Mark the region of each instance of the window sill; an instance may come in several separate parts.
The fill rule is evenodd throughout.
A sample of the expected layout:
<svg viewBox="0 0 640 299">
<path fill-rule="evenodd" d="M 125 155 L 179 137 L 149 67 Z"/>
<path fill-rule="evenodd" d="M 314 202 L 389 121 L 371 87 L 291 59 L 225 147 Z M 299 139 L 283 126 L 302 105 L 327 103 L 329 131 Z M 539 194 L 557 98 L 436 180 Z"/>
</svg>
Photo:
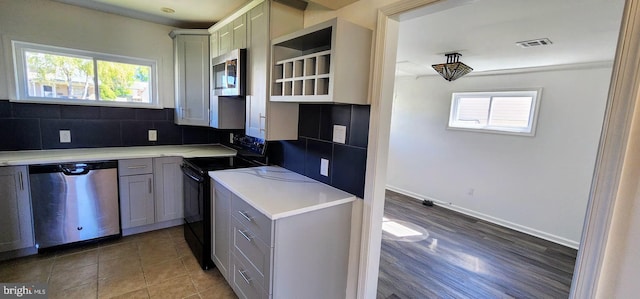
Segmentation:
<svg viewBox="0 0 640 299">
<path fill-rule="evenodd" d="M 110 107 L 131 108 L 161 109 L 165 108 L 161 105 L 145 104 L 125 102 L 118 102 L 98 101 L 76 100 L 66 100 L 62 99 L 56 100 L 47 99 L 45 100 L 41 100 L 34 98 L 32 99 L 24 99 L 18 100 L 14 99 L 10 99 L 10 102 L 19 103 L 47 104 L 77 105 L 82 106 Z"/>
</svg>

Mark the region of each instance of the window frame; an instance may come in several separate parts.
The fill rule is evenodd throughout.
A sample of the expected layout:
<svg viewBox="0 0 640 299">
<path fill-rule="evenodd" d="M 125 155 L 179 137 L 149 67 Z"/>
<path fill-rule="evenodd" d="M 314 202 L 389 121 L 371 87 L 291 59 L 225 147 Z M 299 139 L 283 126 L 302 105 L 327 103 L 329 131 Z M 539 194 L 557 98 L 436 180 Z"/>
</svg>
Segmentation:
<svg viewBox="0 0 640 299">
<path fill-rule="evenodd" d="M 28 103 L 59 104 L 120 107 L 161 109 L 163 108 L 159 98 L 158 87 L 158 69 L 156 60 L 103 53 L 34 43 L 12 40 L 13 61 L 15 85 L 15 98 L 11 101 Z M 30 52 L 28 51 L 89 59 L 93 61 L 94 79 L 94 87 L 96 96 L 96 100 L 78 99 L 69 99 L 53 97 L 30 96 L 27 75 L 27 67 L 26 52 Z M 130 64 L 150 67 L 149 77 L 149 103 L 133 102 L 108 101 L 99 99 L 99 94 L 98 71 L 97 69 L 98 61 L 105 61 L 109 62 Z"/>
<path fill-rule="evenodd" d="M 447 125 L 447 129 L 485 133 L 530 136 L 535 136 L 536 132 L 542 88 L 494 91 L 464 92 L 453 92 L 451 98 L 451 102 L 448 121 Z M 528 126 L 524 129 L 520 129 L 515 127 L 484 125 L 486 126 L 463 126 L 454 123 L 458 112 L 459 98 L 470 98 L 474 97 L 481 98 L 490 98 L 489 111 L 491 110 L 492 98 L 497 97 L 528 97 L 532 97 L 532 101 L 529 114 Z M 489 123 L 490 119 L 486 121 Z"/>
</svg>

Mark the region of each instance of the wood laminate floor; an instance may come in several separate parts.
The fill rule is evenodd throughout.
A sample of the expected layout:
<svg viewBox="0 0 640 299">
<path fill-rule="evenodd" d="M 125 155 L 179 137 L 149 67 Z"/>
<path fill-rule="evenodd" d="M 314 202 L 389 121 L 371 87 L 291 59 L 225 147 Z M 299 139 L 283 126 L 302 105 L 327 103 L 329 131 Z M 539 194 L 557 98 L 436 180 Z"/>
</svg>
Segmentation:
<svg viewBox="0 0 640 299">
<path fill-rule="evenodd" d="M 378 298 L 534 298 L 568 298 L 577 251 L 566 247 L 437 206 L 427 207 L 416 200 L 391 191 L 386 191 L 385 226 L 400 228 L 399 233 L 407 236 L 399 237 L 383 231 L 378 290 Z"/>
</svg>

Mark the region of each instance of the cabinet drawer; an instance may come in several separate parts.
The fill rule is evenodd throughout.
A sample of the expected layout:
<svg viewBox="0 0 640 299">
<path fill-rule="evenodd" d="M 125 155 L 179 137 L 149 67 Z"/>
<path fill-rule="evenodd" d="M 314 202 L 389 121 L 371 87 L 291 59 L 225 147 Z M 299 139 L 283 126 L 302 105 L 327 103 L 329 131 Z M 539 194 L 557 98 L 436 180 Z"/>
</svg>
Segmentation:
<svg viewBox="0 0 640 299">
<path fill-rule="evenodd" d="M 238 220 L 233 219 L 233 239 L 234 253 L 239 257 L 243 257 L 255 268 L 256 272 L 253 276 L 253 279 L 262 286 L 266 286 L 269 280 L 271 255 L 270 248 L 266 243 L 255 237 L 254 232 L 241 224 Z"/>
<path fill-rule="evenodd" d="M 239 298 L 255 299 L 260 298 L 269 298 L 268 294 L 262 286 L 256 280 L 256 275 L 259 275 L 252 266 L 248 264 L 246 260 L 241 256 L 234 256 L 233 257 L 232 279 L 233 287 Z"/>
<path fill-rule="evenodd" d="M 251 230 L 255 235 L 271 247 L 271 237 L 272 221 L 264 215 L 237 196 L 233 195 L 232 202 L 232 210 L 231 212 L 234 218 L 235 218 L 247 228 Z"/>
<path fill-rule="evenodd" d="M 118 168 L 119 176 L 133 175 L 142 174 L 149 174 L 153 172 L 153 162 L 152 158 L 146 158 L 142 159 L 136 159 L 118 160 Z"/>
</svg>

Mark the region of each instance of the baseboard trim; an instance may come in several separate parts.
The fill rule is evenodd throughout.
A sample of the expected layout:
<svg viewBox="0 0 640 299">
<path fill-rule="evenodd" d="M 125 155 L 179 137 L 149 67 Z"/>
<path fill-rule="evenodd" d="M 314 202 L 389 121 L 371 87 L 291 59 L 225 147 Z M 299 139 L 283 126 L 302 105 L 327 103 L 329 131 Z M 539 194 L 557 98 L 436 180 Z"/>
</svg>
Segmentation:
<svg viewBox="0 0 640 299">
<path fill-rule="evenodd" d="M 532 228 L 515 223 L 499 218 L 472 210 L 430 197 L 389 185 L 387 185 L 386 189 L 399 193 L 419 201 L 426 200 L 432 201 L 437 205 L 454 211 L 490 222 L 499 225 L 524 233 L 543 239 L 568 247 L 575 249 L 579 249 L 579 242 L 574 241 L 569 239 L 551 234 Z"/>
<path fill-rule="evenodd" d="M 152 224 L 124 229 L 122 231 L 122 236 L 127 236 L 147 232 L 167 228 L 184 224 L 184 221 L 181 217 L 180 219 L 176 219 Z"/>
</svg>

